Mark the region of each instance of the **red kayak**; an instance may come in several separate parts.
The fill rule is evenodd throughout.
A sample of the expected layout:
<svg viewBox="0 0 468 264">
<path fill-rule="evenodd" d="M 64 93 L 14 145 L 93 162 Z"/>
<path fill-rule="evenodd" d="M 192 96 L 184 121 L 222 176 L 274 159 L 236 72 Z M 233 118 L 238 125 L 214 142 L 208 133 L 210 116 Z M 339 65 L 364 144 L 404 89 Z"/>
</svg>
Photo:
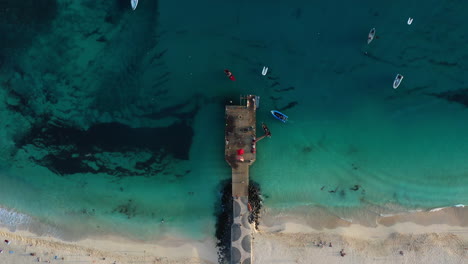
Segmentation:
<svg viewBox="0 0 468 264">
<path fill-rule="evenodd" d="M 234 81 L 236 80 L 233 74 L 227 69 L 224 70 L 224 71 L 226 75 L 230 80 Z"/>
</svg>

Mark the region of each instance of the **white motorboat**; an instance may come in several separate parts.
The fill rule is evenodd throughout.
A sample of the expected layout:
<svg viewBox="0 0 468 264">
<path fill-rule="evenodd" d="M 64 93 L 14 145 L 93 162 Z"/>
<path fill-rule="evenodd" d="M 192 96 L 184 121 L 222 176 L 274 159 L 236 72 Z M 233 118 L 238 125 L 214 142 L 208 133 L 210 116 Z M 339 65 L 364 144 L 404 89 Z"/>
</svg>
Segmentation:
<svg viewBox="0 0 468 264">
<path fill-rule="evenodd" d="M 376 31 L 375 28 L 372 28 L 369 33 L 368 36 L 368 38 L 367 43 L 370 44 L 374 38 L 375 36 Z"/>
<path fill-rule="evenodd" d="M 404 78 L 403 75 L 399 74 L 398 73 L 393 83 L 393 88 L 396 89 L 398 88 L 401 83 L 401 82 L 403 79 Z"/>
<path fill-rule="evenodd" d="M 135 10 L 138 4 L 138 0 L 130 0 L 132 9 Z"/>
<path fill-rule="evenodd" d="M 409 17 L 407 23 L 409 25 L 411 25 L 413 21 L 413 18 Z"/>
</svg>

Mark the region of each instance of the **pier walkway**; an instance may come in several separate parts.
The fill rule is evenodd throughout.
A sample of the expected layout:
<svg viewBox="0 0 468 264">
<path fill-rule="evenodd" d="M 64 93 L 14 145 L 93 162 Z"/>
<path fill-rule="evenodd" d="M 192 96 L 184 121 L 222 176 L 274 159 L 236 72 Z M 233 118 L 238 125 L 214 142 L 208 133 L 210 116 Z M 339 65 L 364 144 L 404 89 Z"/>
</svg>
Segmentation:
<svg viewBox="0 0 468 264">
<path fill-rule="evenodd" d="M 241 105 L 227 105 L 225 111 L 226 118 L 225 139 L 225 158 L 232 169 L 232 185 L 233 207 L 233 224 L 231 228 L 231 264 L 248 264 L 252 263 L 252 253 L 251 249 L 252 243 L 251 235 L 252 229 L 248 221 L 249 213 L 248 197 L 249 177 L 249 167 L 256 159 L 256 100 L 254 95 L 249 95 L 245 97 L 241 97 Z"/>
</svg>

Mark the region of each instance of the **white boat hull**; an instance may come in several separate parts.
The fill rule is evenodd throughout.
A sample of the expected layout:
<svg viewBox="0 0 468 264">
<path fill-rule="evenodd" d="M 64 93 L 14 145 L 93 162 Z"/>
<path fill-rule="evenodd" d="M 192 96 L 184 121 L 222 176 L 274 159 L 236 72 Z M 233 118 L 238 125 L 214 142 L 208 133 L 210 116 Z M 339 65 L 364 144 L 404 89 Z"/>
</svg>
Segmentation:
<svg viewBox="0 0 468 264">
<path fill-rule="evenodd" d="M 397 75 L 394 81 L 393 86 L 394 89 L 397 89 L 401 83 L 401 81 L 402 81 L 404 77 L 400 74 L 397 74 Z"/>
<path fill-rule="evenodd" d="M 138 0 L 130 0 L 132 9 L 135 10 L 138 4 Z"/>
<path fill-rule="evenodd" d="M 408 25 L 411 25 L 413 21 L 413 18 L 409 17 L 408 21 L 407 22 Z"/>
<path fill-rule="evenodd" d="M 375 32 L 376 32 L 375 28 L 372 28 L 369 33 L 368 36 L 368 38 L 367 43 L 370 44 L 373 40 L 375 36 Z"/>
</svg>

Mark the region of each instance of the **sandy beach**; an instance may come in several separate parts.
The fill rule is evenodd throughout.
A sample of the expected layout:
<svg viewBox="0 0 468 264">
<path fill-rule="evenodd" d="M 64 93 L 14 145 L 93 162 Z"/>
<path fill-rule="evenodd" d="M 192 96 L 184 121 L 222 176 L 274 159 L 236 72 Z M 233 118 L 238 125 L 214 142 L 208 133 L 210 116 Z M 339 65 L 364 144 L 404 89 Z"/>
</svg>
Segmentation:
<svg viewBox="0 0 468 264">
<path fill-rule="evenodd" d="M 337 218 L 334 228 L 320 228 L 307 223 L 306 218 L 273 215 L 266 210 L 260 228 L 254 235 L 254 263 L 312 263 L 353 263 L 466 263 L 468 257 L 468 210 L 464 208 L 448 208 L 432 212 L 423 212 L 385 217 L 380 217 L 376 222 L 376 226 L 368 227 L 361 225 L 348 223 Z M 0 263 L 10 264 L 20 264 L 36 262 L 65 263 L 218 263 L 214 239 L 197 241 L 169 238 L 153 243 L 127 240 L 115 237 L 110 237 L 99 239 L 87 239 L 75 242 L 67 242 L 49 237 L 39 237 L 24 231 L 11 232 L 1 228 L 0 233 L 2 254 L 0 256 Z M 266 225 L 272 221 L 271 217 L 275 217 L 273 225 Z M 346 255 L 341 256 L 341 249 Z M 327 221 L 332 221 L 332 215 Z M 12 242 L 7 244 L 4 240 Z"/>
<path fill-rule="evenodd" d="M 217 259 L 214 240 L 199 241 L 187 241 L 170 237 L 154 243 L 145 243 L 137 241 L 133 241 L 115 237 L 109 237 L 101 239 L 87 239 L 74 242 L 69 242 L 63 241 L 50 237 L 39 237 L 29 232 L 23 231 L 11 232 L 3 228 L 0 231 L 1 242 L 0 247 L 4 252 L 0 256 L 0 263 L 5 264 L 18 264 L 38 262 L 49 263 L 132 263 L 188 263 L 192 264 L 203 263 L 215 263 Z M 10 244 L 5 243 L 5 240 L 9 240 Z"/>
</svg>

